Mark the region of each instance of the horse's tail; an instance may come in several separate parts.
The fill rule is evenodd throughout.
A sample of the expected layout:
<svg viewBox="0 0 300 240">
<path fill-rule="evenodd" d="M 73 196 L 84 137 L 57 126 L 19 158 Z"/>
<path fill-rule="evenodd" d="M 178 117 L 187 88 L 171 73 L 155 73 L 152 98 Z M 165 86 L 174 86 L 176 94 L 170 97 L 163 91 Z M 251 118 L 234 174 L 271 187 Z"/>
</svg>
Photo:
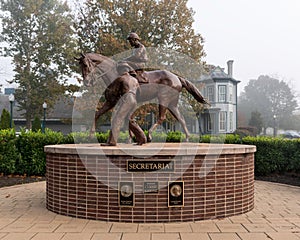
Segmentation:
<svg viewBox="0 0 300 240">
<path fill-rule="evenodd" d="M 194 97 L 197 101 L 201 103 L 210 105 L 204 98 L 201 94 L 200 92 L 195 85 L 191 82 L 183 78 L 179 77 L 178 77 L 180 81 L 181 82 L 183 87 Z"/>
</svg>

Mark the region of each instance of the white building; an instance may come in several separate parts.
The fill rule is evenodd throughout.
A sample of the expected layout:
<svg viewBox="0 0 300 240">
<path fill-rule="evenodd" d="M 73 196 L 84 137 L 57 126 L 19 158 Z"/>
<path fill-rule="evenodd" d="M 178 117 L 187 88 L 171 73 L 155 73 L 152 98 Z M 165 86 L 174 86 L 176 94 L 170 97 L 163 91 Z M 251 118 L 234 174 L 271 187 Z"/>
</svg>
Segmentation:
<svg viewBox="0 0 300 240">
<path fill-rule="evenodd" d="M 203 94 L 210 103 L 211 107 L 207 110 L 205 110 L 201 117 L 201 129 L 200 129 L 203 134 L 221 134 L 232 133 L 236 130 L 237 126 L 237 85 L 240 81 L 234 79 L 232 75 L 233 69 L 233 60 L 230 60 L 227 62 L 228 68 L 227 74 L 221 67 L 213 67 L 207 76 L 204 77 L 199 81 L 205 85 L 204 90 L 202 90 Z"/>
</svg>

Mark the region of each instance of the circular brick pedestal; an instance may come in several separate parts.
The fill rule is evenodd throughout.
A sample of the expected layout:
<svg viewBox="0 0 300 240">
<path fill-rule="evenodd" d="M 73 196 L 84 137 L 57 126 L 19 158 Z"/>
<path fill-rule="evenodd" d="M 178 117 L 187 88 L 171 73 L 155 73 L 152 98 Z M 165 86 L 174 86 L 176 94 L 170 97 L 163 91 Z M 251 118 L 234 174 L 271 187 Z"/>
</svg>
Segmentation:
<svg viewBox="0 0 300 240">
<path fill-rule="evenodd" d="M 151 222 L 172 222 L 193 221 L 226 217 L 246 213 L 254 208 L 254 158 L 255 146 L 222 144 L 164 143 L 154 143 L 141 146 L 137 146 L 126 144 L 121 144 L 115 147 L 102 147 L 98 144 L 60 145 L 46 146 L 47 190 L 47 208 L 56 213 L 74 217 L 109 221 L 146 223 Z M 169 187 L 177 181 L 181 189 L 179 201 L 170 202 L 171 192 Z M 119 188 L 126 184 L 125 190 Z M 160 171 L 150 171 L 159 168 Z M 131 198 L 127 198 L 131 193 Z"/>
</svg>

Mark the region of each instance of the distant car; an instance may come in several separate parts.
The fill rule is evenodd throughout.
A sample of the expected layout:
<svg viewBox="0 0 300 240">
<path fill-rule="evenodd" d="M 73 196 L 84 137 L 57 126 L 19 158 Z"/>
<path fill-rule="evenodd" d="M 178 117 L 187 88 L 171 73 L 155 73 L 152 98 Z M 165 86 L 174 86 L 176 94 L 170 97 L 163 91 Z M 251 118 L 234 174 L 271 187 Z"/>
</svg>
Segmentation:
<svg viewBox="0 0 300 240">
<path fill-rule="evenodd" d="M 281 135 L 285 138 L 291 139 L 295 139 L 300 138 L 300 134 L 295 131 L 287 131 L 285 132 Z"/>
</svg>

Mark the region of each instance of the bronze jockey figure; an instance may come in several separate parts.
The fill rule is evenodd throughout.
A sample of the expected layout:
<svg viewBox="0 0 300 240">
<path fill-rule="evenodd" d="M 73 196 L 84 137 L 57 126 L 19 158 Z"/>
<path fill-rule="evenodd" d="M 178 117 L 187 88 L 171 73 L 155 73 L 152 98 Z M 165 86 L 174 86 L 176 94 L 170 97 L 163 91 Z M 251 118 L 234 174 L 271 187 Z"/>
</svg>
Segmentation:
<svg viewBox="0 0 300 240">
<path fill-rule="evenodd" d="M 144 72 L 145 64 L 148 60 L 147 53 L 145 46 L 140 42 L 140 38 L 136 33 L 132 32 L 128 35 L 127 39 L 132 47 L 133 49 L 132 54 L 130 57 L 126 58 L 119 63 L 122 64 L 128 64 L 131 68 L 129 72 L 130 74 L 138 79 L 139 83 L 148 83 L 148 82 L 143 73 Z"/>
</svg>

